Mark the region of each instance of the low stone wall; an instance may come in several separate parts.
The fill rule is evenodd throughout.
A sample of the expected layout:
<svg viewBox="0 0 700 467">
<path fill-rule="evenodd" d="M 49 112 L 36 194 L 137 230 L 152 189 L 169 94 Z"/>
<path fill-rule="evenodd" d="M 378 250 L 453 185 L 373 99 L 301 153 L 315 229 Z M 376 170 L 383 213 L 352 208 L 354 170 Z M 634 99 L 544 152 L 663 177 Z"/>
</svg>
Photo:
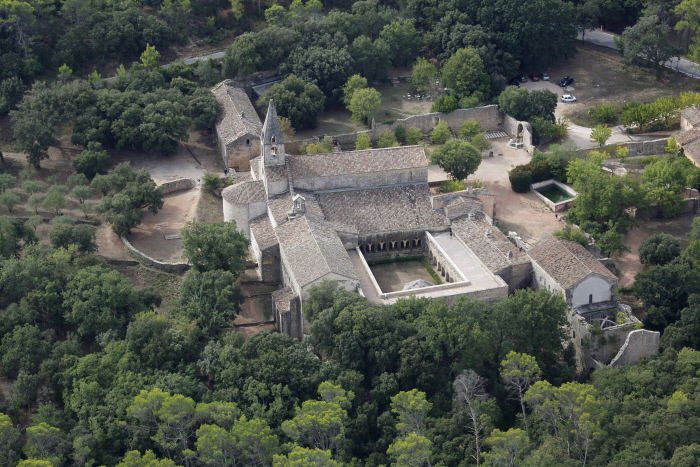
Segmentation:
<svg viewBox="0 0 700 467">
<path fill-rule="evenodd" d="M 681 215 L 691 213 L 697 213 L 700 207 L 699 198 L 691 198 L 689 199 L 683 199 L 683 207 L 678 215 Z M 635 218 L 640 219 L 650 219 L 662 217 L 659 207 L 654 205 L 651 205 L 646 213 L 643 214 L 638 211 L 635 211 Z"/>
<path fill-rule="evenodd" d="M 194 188 L 196 182 L 191 179 L 183 178 L 161 184 L 159 186 L 162 190 L 163 194 L 166 194 L 182 190 L 186 190 Z"/>
<path fill-rule="evenodd" d="M 132 255 L 145 262 L 150 266 L 171 273 L 181 273 L 190 269 L 190 264 L 182 262 L 180 263 L 172 263 L 164 262 L 154 259 L 132 246 L 125 236 L 121 236 L 122 241 Z"/>
<path fill-rule="evenodd" d="M 574 198 L 578 195 L 574 190 L 554 179 L 551 179 L 546 181 L 535 183 L 530 186 L 531 191 L 555 212 L 559 212 L 574 206 Z M 571 195 L 570 199 L 557 203 L 555 203 L 547 198 L 536 190 L 552 184 L 555 185 L 562 190 Z"/>
<path fill-rule="evenodd" d="M 483 131 L 497 131 L 503 129 L 503 116 L 499 113 L 497 104 L 480 107 L 465 109 L 458 109 L 448 114 L 439 112 L 413 116 L 386 124 L 380 123 L 373 123 L 372 129 L 365 131 L 334 135 L 326 135 L 298 140 L 298 143 L 316 143 L 324 136 L 337 140 L 340 146 L 346 149 L 354 148 L 358 134 L 367 134 L 372 141 L 378 141 L 386 130 L 393 132 L 401 124 L 406 129 L 413 127 L 417 128 L 427 135 L 431 132 L 440 121 L 445 121 L 452 131 L 456 133 L 463 122 L 472 119 L 476 120 Z"/>
<path fill-rule="evenodd" d="M 659 351 L 660 337 L 660 333 L 656 331 L 652 331 L 640 329 L 632 331 L 628 334 L 624 344 L 609 365 L 611 367 L 627 365 L 636 363 L 643 358 L 647 358 Z"/>
</svg>

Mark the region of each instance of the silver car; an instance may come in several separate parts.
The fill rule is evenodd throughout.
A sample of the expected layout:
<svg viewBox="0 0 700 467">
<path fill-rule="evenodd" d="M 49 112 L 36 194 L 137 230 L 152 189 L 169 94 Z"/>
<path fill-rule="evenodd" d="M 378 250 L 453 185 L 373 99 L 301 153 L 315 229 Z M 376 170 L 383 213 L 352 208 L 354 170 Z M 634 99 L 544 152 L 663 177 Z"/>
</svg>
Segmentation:
<svg viewBox="0 0 700 467">
<path fill-rule="evenodd" d="M 576 98 L 574 96 L 566 94 L 567 95 L 562 95 L 561 98 L 562 102 L 576 102 Z"/>
</svg>

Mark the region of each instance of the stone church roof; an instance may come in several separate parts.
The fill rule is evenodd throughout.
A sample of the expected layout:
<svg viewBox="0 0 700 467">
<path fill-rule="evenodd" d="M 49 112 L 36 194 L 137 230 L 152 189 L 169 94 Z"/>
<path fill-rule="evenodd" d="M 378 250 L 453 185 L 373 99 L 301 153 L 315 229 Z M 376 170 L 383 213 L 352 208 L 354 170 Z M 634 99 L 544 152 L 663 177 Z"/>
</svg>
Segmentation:
<svg viewBox="0 0 700 467">
<path fill-rule="evenodd" d="M 529 256 L 551 277 L 565 290 L 592 274 L 599 275 L 611 280 L 617 281 L 616 277 L 587 250 L 578 243 L 555 237 L 551 237 L 528 251 Z"/>
<path fill-rule="evenodd" d="M 428 185 L 424 183 L 412 185 L 345 191 L 318 193 L 318 200 L 326 219 L 333 222 L 338 222 L 355 226 L 360 234 L 413 230 L 425 230 L 449 225 L 447 218 L 441 213 L 432 209 L 430 199 L 430 193 Z"/>
<path fill-rule="evenodd" d="M 265 202 L 267 198 L 263 181 L 254 181 L 250 180 L 248 181 L 240 182 L 225 188 L 222 192 L 222 197 L 231 204 L 248 204 L 252 203 Z"/>
<path fill-rule="evenodd" d="M 219 104 L 219 113 L 215 125 L 217 134 L 222 141 L 227 144 L 236 140 L 246 135 L 259 136 L 262 130 L 262 124 L 247 94 L 243 89 L 231 86 L 226 80 L 218 85 L 212 90 Z"/>
<path fill-rule="evenodd" d="M 281 251 L 289 265 L 291 275 L 296 279 L 298 286 L 302 288 L 323 277 L 331 272 L 349 279 L 359 280 L 357 273 L 343 245 L 331 224 L 311 214 L 307 214 L 280 225 L 276 228 L 277 236 L 280 242 Z"/>
<path fill-rule="evenodd" d="M 250 221 L 251 232 L 254 237 L 259 249 L 263 251 L 276 245 L 279 243 L 274 229 L 267 214 L 265 214 Z"/>
<path fill-rule="evenodd" d="M 690 125 L 695 126 L 700 124 L 700 110 L 695 106 L 691 106 L 681 111 L 681 117 L 685 119 Z"/>
<path fill-rule="evenodd" d="M 455 219 L 461 216 L 463 216 L 476 211 L 483 211 L 483 202 L 476 197 L 458 196 L 444 203 L 443 208 L 446 216 L 450 219 Z"/>
<path fill-rule="evenodd" d="M 488 268 L 492 272 L 496 273 L 511 265 L 529 263 L 529 257 L 517 247 L 496 227 L 490 225 L 482 213 L 477 213 L 472 220 L 466 217 L 452 221 L 452 231 L 460 240 L 470 248 L 473 252 Z"/>
<path fill-rule="evenodd" d="M 287 156 L 293 178 L 323 177 L 355 173 L 366 173 L 415 168 L 427 167 L 428 163 L 424 150 L 422 146 L 399 147 L 324 154 Z"/>
</svg>

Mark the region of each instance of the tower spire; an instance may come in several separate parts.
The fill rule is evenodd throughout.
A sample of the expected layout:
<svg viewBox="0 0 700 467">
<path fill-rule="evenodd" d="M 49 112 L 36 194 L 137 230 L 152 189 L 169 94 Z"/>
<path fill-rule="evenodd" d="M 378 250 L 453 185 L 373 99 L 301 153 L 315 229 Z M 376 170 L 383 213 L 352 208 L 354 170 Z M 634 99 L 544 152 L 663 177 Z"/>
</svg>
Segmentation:
<svg viewBox="0 0 700 467">
<path fill-rule="evenodd" d="M 261 145 L 263 160 L 265 166 L 278 165 L 285 165 L 284 139 L 284 135 L 280 125 L 275 106 L 274 101 L 270 99 L 268 110 L 263 127 L 261 135 Z"/>
</svg>

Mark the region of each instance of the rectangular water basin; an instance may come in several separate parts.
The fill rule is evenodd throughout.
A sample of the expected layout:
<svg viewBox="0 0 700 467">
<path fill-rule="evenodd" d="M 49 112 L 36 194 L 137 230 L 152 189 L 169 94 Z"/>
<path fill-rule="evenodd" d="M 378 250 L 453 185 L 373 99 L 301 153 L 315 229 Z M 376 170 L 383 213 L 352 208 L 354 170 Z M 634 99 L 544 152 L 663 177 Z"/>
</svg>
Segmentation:
<svg viewBox="0 0 700 467">
<path fill-rule="evenodd" d="M 559 212 L 574 206 L 573 202 L 577 194 L 573 189 L 563 184 L 556 180 L 552 179 L 543 182 L 537 183 L 531 185 L 531 191 L 550 207 L 555 212 Z"/>
</svg>

